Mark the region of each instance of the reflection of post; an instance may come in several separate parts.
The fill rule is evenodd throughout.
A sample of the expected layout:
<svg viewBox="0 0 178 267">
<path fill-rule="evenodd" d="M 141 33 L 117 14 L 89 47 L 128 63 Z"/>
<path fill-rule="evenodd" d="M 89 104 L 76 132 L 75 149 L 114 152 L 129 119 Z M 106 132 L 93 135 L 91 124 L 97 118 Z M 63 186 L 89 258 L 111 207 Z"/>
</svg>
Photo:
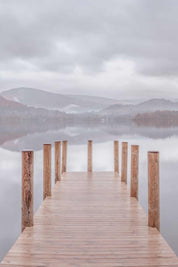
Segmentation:
<svg viewBox="0 0 178 267">
<path fill-rule="evenodd" d="M 92 140 L 89 140 L 88 143 L 88 172 L 92 172 Z"/>
<path fill-rule="evenodd" d="M 121 177 L 121 181 L 127 183 L 127 165 L 128 149 L 128 144 L 127 142 L 123 142 L 122 145 L 122 164 Z"/>
<path fill-rule="evenodd" d="M 119 173 L 119 143 L 116 139 L 116 141 L 114 141 L 114 172 Z"/>
<path fill-rule="evenodd" d="M 159 152 L 148 152 L 148 225 L 151 227 L 156 227 L 159 231 L 160 229 L 160 209 L 159 182 Z"/>
<path fill-rule="evenodd" d="M 43 147 L 43 198 L 44 200 L 47 196 L 51 196 L 51 144 L 44 144 Z"/>
<path fill-rule="evenodd" d="M 59 182 L 61 178 L 61 143 L 60 141 L 56 141 L 55 144 L 55 184 L 58 180 Z"/>
<path fill-rule="evenodd" d="M 62 173 L 66 172 L 67 158 L 67 141 L 63 141 L 62 144 Z"/>
<path fill-rule="evenodd" d="M 139 162 L 139 146 L 137 145 L 132 145 L 131 148 L 131 178 L 130 195 L 132 197 L 136 197 L 138 200 L 138 178 Z"/>
<path fill-rule="evenodd" d="M 33 226 L 33 168 L 34 156 L 34 152 L 32 151 L 23 151 L 22 154 L 22 217 L 21 226 L 22 232 L 26 227 L 30 227 Z"/>
</svg>

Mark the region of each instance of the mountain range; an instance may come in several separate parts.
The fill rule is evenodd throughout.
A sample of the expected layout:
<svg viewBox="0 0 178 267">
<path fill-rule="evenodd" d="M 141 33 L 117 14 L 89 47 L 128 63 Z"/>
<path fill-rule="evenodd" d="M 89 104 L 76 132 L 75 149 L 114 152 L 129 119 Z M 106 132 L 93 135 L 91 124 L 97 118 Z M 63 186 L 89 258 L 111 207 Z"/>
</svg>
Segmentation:
<svg viewBox="0 0 178 267">
<path fill-rule="evenodd" d="M 108 118 L 123 118 L 133 119 L 138 114 L 151 113 L 157 111 L 178 111 L 178 102 L 167 100 L 162 98 L 158 99 L 152 99 L 136 104 L 124 104 L 119 100 L 95 96 L 73 95 L 56 94 L 32 88 L 27 88 L 23 87 L 21 88 L 17 88 L 4 91 L 0 94 L 0 118 L 11 117 L 24 117 L 29 119 L 44 118 L 61 118 L 65 119 L 68 118 L 77 119 L 77 121 L 84 120 L 90 117 L 90 122 L 96 118 L 104 121 Z"/>
<path fill-rule="evenodd" d="M 52 136 L 57 139 L 58 134 L 62 138 L 72 140 L 76 142 L 81 142 L 92 136 L 101 140 L 105 138 L 107 134 L 116 135 L 126 133 L 134 132 L 146 135 L 151 135 L 153 130 L 148 129 L 157 128 L 178 127 L 178 102 L 162 99 L 152 99 L 136 104 L 126 104 L 118 100 L 109 99 L 101 97 L 89 96 L 76 96 L 59 94 L 55 94 L 36 89 L 24 88 L 17 88 L 2 92 L 0 95 L 0 144 L 5 144 L 11 147 L 13 143 L 15 148 L 17 141 L 12 141 L 20 138 L 22 148 L 25 141 L 27 146 L 32 135 L 38 136 L 35 147 L 41 147 L 42 142 L 49 141 Z M 155 133 L 164 134 L 157 129 Z M 105 137 L 101 133 L 105 132 Z M 169 134 L 166 132 L 166 136 Z"/>
<path fill-rule="evenodd" d="M 126 115 L 134 116 L 137 114 L 147 113 L 151 112 L 167 110 L 172 111 L 178 111 L 178 102 L 175 102 L 168 100 L 160 98 L 161 99 L 151 99 L 138 104 L 125 104 L 127 105 L 121 104 L 115 104 L 110 106 L 103 110 L 102 109 L 102 114 L 105 115 L 109 115 L 115 117 Z"/>
<path fill-rule="evenodd" d="M 25 105 L 15 101 L 9 100 L 1 96 L 0 97 L 0 120 L 2 121 L 11 120 L 11 121 L 23 119 L 29 120 L 33 119 L 35 120 L 40 119 L 44 120 L 56 118 L 60 119 L 63 117 L 65 113 L 62 112 L 49 110 L 42 108 L 29 107 Z"/>
<path fill-rule="evenodd" d="M 57 94 L 37 89 L 31 88 L 26 88 L 22 87 L 20 88 L 16 88 L 5 91 L 1 93 L 1 96 L 9 100 L 21 103 L 28 106 L 39 108 L 43 108 L 53 110 L 57 110 L 62 111 L 68 113 L 82 113 L 87 112 L 98 111 L 107 107 L 114 104 L 116 104 L 120 101 L 116 100 L 102 97 L 89 96 L 81 95 L 73 95 Z"/>
</svg>

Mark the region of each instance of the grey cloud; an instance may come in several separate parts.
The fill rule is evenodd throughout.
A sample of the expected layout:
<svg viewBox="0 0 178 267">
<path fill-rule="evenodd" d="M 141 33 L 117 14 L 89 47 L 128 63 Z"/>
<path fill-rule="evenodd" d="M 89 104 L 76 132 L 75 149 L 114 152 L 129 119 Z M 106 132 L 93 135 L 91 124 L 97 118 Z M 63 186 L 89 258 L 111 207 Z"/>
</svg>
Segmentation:
<svg viewBox="0 0 178 267">
<path fill-rule="evenodd" d="M 86 0 L 30 0 L 8 0 L 0 2 L 0 32 L 1 36 L 0 49 L 1 70 L 8 63 L 9 67 L 20 69 L 19 63 L 19 59 L 27 62 L 38 70 L 44 70 L 66 72 L 71 72 L 77 66 L 81 66 L 83 69 L 96 72 L 102 70 L 103 63 L 115 57 L 125 57 L 135 62 L 136 70 L 146 75 L 174 75 L 178 73 L 178 52 L 177 54 L 178 40 L 177 32 L 178 28 L 178 0 L 98 0 L 94 1 Z"/>
</svg>

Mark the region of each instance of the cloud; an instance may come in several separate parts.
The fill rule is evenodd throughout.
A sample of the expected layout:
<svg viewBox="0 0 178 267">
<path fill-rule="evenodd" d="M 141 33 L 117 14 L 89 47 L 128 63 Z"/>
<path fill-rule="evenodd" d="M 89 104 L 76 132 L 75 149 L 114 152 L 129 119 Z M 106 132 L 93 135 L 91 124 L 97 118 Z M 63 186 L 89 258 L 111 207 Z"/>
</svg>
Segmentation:
<svg viewBox="0 0 178 267">
<path fill-rule="evenodd" d="M 93 81 L 92 76 L 99 79 L 103 72 L 111 73 L 111 70 L 105 68 L 108 62 L 124 62 L 133 68 L 132 74 L 126 76 L 132 81 L 134 74 L 140 83 L 140 77 L 144 80 L 165 78 L 176 77 L 178 73 L 178 55 L 177 51 L 178 43 L 178 38 L 177 34 L 178 26 L 178 19 L 177 15 L 178 5 L 178 0 L 133 0 L 98 0 L 94 1 L 88 0 L 33 0 L 29 1 L 25 0 L 7 0 L 0 2 L 0 34 L 1 38 L 0 47 L 0 86 L 8 87 L 22 83 L 29 83 L 31 77 L 34 81 L 33 86 L 39 85 L 41 88 L 44 78 L 49 80 L 53 77 L 70 77 L 76 74 L 76 69 L 82 70 L 82 79 L 90 74 Z M 148 81 L 143 83 L 143 92 L 147 87 Z M 41 81 L 33 78 L 37 76 L 44 77 Z M 57 85 L 53 83 L 54 90 L 57 90 Z M 76 83 L 73 87 L 78 87 Z M 65 83 L 65 88 L 69 87 Z M 177 89 L 177 84 L 173 84 Z M 131 86 L 127 84 L 128 89 Z M 93 85 L 93 89 L 97 87 Z"/>
</svg>

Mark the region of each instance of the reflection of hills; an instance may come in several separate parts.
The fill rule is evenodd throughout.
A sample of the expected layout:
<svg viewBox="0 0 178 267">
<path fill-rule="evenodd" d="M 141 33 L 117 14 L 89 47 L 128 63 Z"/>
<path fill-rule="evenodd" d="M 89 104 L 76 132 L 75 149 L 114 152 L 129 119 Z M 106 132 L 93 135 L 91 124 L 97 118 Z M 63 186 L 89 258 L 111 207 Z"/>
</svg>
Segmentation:
<svg viewBox="0 0 178 267">
<path fill-rule="evenodd" d="M 164 128 L 173 127 L 177 127 L 178 125 L 178 111 L 155 111 L 157 112 L 145 113 L 141 114 L 137 114 L 134 118 L 135 123 L 138 125 L 142 126 Z"/>
<path fill-rule="evenodd" d="M 86 144 L 88 139 L 91 139 L 95 142 L 102 142 L 115 139 L 122 139 L 122 136 L 129 135 L 127 136 L 134 135 L 145 137 L 155 138 L 165 138 L 169 137 L 173 135 L 178 135 L 178 128 L 165 128 L 143 127 L 139 127 L 133 122 L 128 121 L 124 123 L 110 123 L 106 124 L 100 123 L 91 124 L 87 126 L 87 122 L 82 125 L 76 124 L 71 126 L 70 124 L 58 129 L 54 127 L 46 131 L 36 132 L 20 131 L 20 128 L 17 134 L 14 130 L 14 134 L 6 132 L 6 134 L 2 133 L 0 134 L 1 146 L 6 149 L 10 150 L 19 151 L 25 149 L 41 150 L 44 143 L 54 143 L 55 140 L 67 140 L 73 144 Z"/>
<path fill-rule="evenodd" d="M 52 121 L 50 120 L 45 123 L 45 122 L 40 120 L 32 121 L 27 120 L 18 121 L 11 119 L 7 119 L 6 121 L 4 120 L 0 120 L 0 144 L 2 144 L 7 141 L 16 139 L 17 138 L 30 134 L 32 134 L 36 132 L 45 132 L 50 129 L 59 129 L 65 127 L 65 123 L 64 122 Z"/>
<path fill-rule="evenodd" d="M 105 130 L 107 133 L 113 136 L 119 136 L 121 139 L 123 134 L 124 135 L 132 136 L 135 135 L 139 136 L 152 138 L 154 139 L 165 138 L 170 137 L 174 135 L 178 135 L 178 127 L 159 128 L 153 127 L 139 126 L 134 123 L 135 122 L 131 122 L 128 124 L 117 124 L 119 125 L 114 124 L 110 124 L 109 127 L 106 127 Z"/>
<path fill-rule="evenodd" d="M 67 140 L 71 143 L 76 144 L 81 144 L 86 143 L 88 139 L 92 139 L 96 141 L 96 142 L 100 142 L 105 141 L 109 139 L 110 134 L 105 133 L 101 133 L 100 129 L 92 128 L 66 127 L 66 128 L 59 130 L 53 130 L 41 133 L 35 133 L 24 136 L 21 137 L 13 140 L 8 141 L 3 144 L 2 143 L 2 147 L 7 149 L 10 150 L 15 150 L 13 151 L 27 149 L 41 150 L 44 143 L 54 143 L 55 140 Z"/>
</svg>

